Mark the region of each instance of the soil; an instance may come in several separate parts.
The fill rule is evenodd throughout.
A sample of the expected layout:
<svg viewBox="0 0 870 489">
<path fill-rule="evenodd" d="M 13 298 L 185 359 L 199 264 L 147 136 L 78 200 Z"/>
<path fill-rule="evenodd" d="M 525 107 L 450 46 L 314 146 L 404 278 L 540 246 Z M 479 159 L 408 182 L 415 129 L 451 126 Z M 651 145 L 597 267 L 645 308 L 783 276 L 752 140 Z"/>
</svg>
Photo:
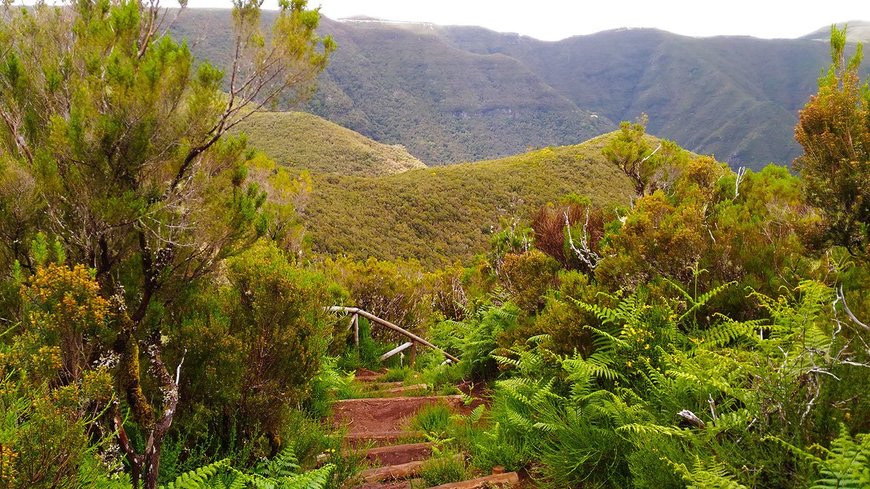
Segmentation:
<svg viewBox="0 0 870 489">
<path fill-rule="evenodd" d="M 409 419 L 424 406 L 443 402 L 454 408 L 460 408 L 462 404 L 461 396 L 428 396 L 424 397 L 369 398 L 344 400 L 336 402 L 333 407 L 333 422 L 336 427 L 347 426 L 347 435 L 357 438 L 369 434 L 373 435 L 392 432 L 398 432 L 404 429 Z"/>
</svg>

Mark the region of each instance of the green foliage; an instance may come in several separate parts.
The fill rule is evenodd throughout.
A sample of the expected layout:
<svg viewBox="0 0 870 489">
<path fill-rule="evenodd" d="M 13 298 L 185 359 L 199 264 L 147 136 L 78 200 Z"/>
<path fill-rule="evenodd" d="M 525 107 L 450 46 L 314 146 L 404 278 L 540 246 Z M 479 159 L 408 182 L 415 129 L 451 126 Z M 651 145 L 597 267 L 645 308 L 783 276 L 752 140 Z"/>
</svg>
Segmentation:
<svg viewBox="0 0 870 489">
<path fill-rule="evenodd" d="M 538 472 L 543 481 L 556 487 L 600 486 L 605 487 L 779 487 L 805 484 L 813 475 L 808 465 L 794 462 L 786 450 L 773 450 L 764 437 L 775 432 L 805 446 L 808 440 L 830 437 L 829 423 L 824 421 L 836 411 L 818 401 L 823 396 L 835 403 L 838 381 L 826 373 L 862 369 L 863 352 L 846 345 L 832 326 L 832 290 L 819 282 L 804 282 L 791 293 L 775 298 L 753 293 L 765 317 L 741 323 L 716 314 L 712 328 L 700 329 L 694 313 L 708 306 L 729 289 L 727 284 L 705 293 L 690 293 L 677 286 L 679 299 L 651 298 L 643 287 L 628 295 L 606 298 L 600 303 L 579 301 L 576 305 L 597 317 L 599 326 L 585 326 L 595 337 L 593 352 L 561 356 L 548 350 L 549 338 L 530 338 L 529 343 L 495 356 L 508 376 L 498 381 L 492 410 L 494 423 L 478 440 L 482 466 L 499 456 Z M 493 449 L 494 439 L 510 448 Z M 771 470 L 788 462 L 789 470 Z"/>
<path fill-rule="evenodd" d="M 51 387 L 50 382 L 57 378 L 62 367 L 59 348 L 49 346 L 42 346 L 31 338 L 19 338 L 12 346 L 4 345 L 0 348 L 0 485 L 9 489 L 28 488 L 129 487 L 129 478 L 110 475 L 115 470 L 120 468 L 120 461 L 112 458 L 101 459 L 100 454 L 114 442 L 109 437 L 95 430 L 99 412 L 94 411 L 93 402 L 111 391 L 111 379 L 105 370 L 83 374 L 80 384 Z M 50 378 L 38 375 L 40 371 L 55 374 Z M 96 436 L 96 440 L 90 438 L 89 434 Z"/>
<path fill-rule="evenodd" d="M 392 322 L 409 331 L 419 331 L 430 321 L 431 307 L 427 300 L 424 271 L 418 262 L 401 260 L 393 262 L 370 259 L 363 261 L 357 261 L 344 258 L 336 260 L 327 260 L 323 265 L 325 272 L 346 289 L 349 295 L 346 300 L 351 304 L 379 317 Z M 398 338 L 395 334 L 383 327 L 371 331 L 372 337 L 381 340 Z"/>
<path fill-rule="evenodd" d="M 608 165 L 599 152 L 610 136 L 608 136 L 595 139 L 579 145 L 545 149 L 502 159 L 408 171 L 397 174 L 370 178 L 332 175 L 314 176 L 314 190 L 306 206 L 304 222 L 312 236 L 314 249 L 324 253 L 348 255 L 358 259 L 372 257 L 384 260 L 415 258 L 427 266 L 452 264 L 458 260 L 466 262 L 475 255 L 486 252 L 493 235 L 517 223 L 514 217 L 529 215 L 543 205 L 572 192 L 588 196 L 594 204 L 602 206 L 625 203 L 630 192 L 630 181 L 616 169 Z"/>
<path fill-rule="evenodd" d="M 539 310 L 543 305 L 547 291 L 554 286 L 559 265 L 555 259 L 536 249 L 532 249 L 522 254 L 508 254 L 504 256 L 499 271 L 500 283 L 503 285 L 511 300 L 515 304 L 522 310 L 532 312 Z"/>
<path fill-rule="evenodd" d="M 695 463 L 691 469 L 682 464 L 673 464 L 673 469 L 681 475 L 686 484 L 687 489 L 746 489 L 746 486 L 735 482 L 733 477 L 728 472 L 727 468 L 722 464 L 716 464 L 710 467 L 706 466 L 702 460 L 696 457 Z"/>
<path fill-rule="evenodd" d="M 385 382 L 403 382 L 410 378 L 412 374 L 412 370 L 408 367 L 403 367 L 399 368 L 392 368 L 388 369 L 386 373 L 383 374 L 382 379 Z"/>
<path fill-rule="evenodd" d="M 263 433 L 272 447 L 277 444 L 279 434 L 290 410 L 300 406 L 309 396 L 313 381 L 321 370 L 321 362 L 333 329 L 333 320 L 322 304 L 331 304 L 332 298 L 326 279 L 322 275 L 292 266 L 284 253 L 271 243 L 259 243 L 244 253 L 227 261 L 226 277 L 229 283 L 220 290 L 206 290 L 191 307 L 179 332 L 179 342 L 175 347 L 178 355 L 184 354 L 188 374 L 184 386 L 192 400 L 181 415 L 202 424 L 203 431 L 219 426 L 235 426 L 243 440 L 251 440 Z M 232 434 L 223 430 L 223 439 L 228 440 Z"/>
<path fill-rule="evenodd" d="M 412 430 L 424 432 L 428 437 L 444 438 L 448 430 L 451 420 L 452 413 L 449 407 L 443 404 L 432 404 L 424 407 L 419 410 L 410 421 L 410 426 Z"/>
<path fill-rule="evenodd" d="M 331 404 L 336 400 L 356 397 L 356 392 L 353 386 L 353 375 L 345 373 L 338 368 L 338 358 L 326 356 L 322 359 L 319 372 L 310 382 L 310 392 L 304 406 L 306 412 L 315 419 L 323 418 L 329 415 L 331 411 Z"/>
<path fill-rule="evenodd" d="M 656 169 L 655 160 L 651 159 L 652 151 L 648 146 L 644 138 L 648 118 L 644 115 L 635 123 L 623 121 L 616 137 L 611 140 L 602 152 L 609 162 L 614 165 L 631 179 L 635 187 L 636 196 L 645 196 L 652 175 Z"/>
<path fill-rule="evenodd" d="M 321 173 L 334 173 L 342 175 L 371 176 L 387 175 L 418 168 L 426 168 L 424 164 L 411 155 L 400 145 L 381 144 L 362 135 L 316 116 L 302 112 L 271 112 L 255 114 L 238 126 L 237 130 L 246 134 L 250 145 L 264 152 L 271 159 L 286 167 Z"/>
<path fill-rule="evenodd" d="M 464 322 L 446 321 L 441 327 L 447 327 L 456 332 L 459 341 L 453 346 L 461 351 L 459 367 L 464 374 L 473 378 L 483 379 L 492 378 L 496 372 L 497 365 L 494 354 L 498 347 L 497 341 L 500 335 L 515 328 L 519 317 L 520 312 L 512 303 L 507 303 L 500 307 L 490 306 L 479 310 L 475 315 Z"/>
<path fill-rule="evenodd" d="M 391 349 L 391 346 L 373 337 L 371 324 L 366 318 L 359 318 L 359 343 L 358 347 L 351 344 L 347 346 L 344 355 L 339 358 L 338 365 L 341 369 L 349 371 L 355 370 L 361 368 L 366 368 L 372 370 L 378 370 L 383 366 L 380 360 L 380 356 Z"/>
<path fill-rule="evenodd" d="M 425 461 L 420 470 L 420 475 L 426 487 L 432 487 L 444 484 L 461 481 L 468 478 L 468 471 L 465 463 L 459 455 L 450 451 L 443 451 Z"/>
<path fill-rule="evenodd" d="M 801 110 L 795 136 L 805 153 L 794 161 L 803 179 L 807 202 L 819 208 L 825 215 L 823 226 L 827 239 L 834 244 L 846 247 L 851 253 L 862 255 L 865 260 L 870 252 L 870 178 L 870 125 L 867 120 L 870 109 L 870 95 L 865 84 L 861 83 L 859 70 L 863 53 L 860 43 L 851 59 L 846 58 L 846 28 L 831 27 L 831 53 L 832 63 L 826 74 L 819 79 L 819 90 Z"/>
<path fill-rule="evenodd" d="M 592 331 L 586 327 L 599 324 L 598 318 L 577 303 L 599 303 L 605 298 L 598 295 L 599 288 L 590 280 L 589 276 L 578 271 L 561 271 L 558 276 L 559 288 L 551 291 L 544 309 L 536 316 L 532 329 L 525 331 L 527 337 L 544 334 L 550 339 L 549 346 L 555 352 L 561 354 L 570 354 L 577 351 L 587 357 L 594 348 Z"/>
<path fill-rule="evenodd" d="M 288 445 L 279 454 L 262 464 L 252 472 L 245 472 L 232 467 L 226 459 L 203 466 L 180 475 L 172 482 L 160 487 L 164 489 L 265 489 L 324 489 L 328 484 L 336 466 L 329 464 L 307 472 L 300 472 L 300 468 L 292 447 Z"/>
<path fill-rule="evenodd" d="M 511 437 L 501 428 L 501 424 L 497 420 L 493 425 L 474 438 L 471 448 L 472 461 L 475 466 L 488 471 L 498 465 L 509 471 L 517 471 L 530 464 L 532 453 L 531 441 L 525 437 Z"/>
<path fill-rule="evenodd" d="M 661 289 L 656 292 L 669 295 L 675 290 L 663 282 L 672 281 L 687 289 L 714 289 L 726 283 L 736 282 L 737 286 L 720 295 L 712 305 L 722 313 L 737 318 L 749 318 L 757 313 L 743 295 L 747 286 L 769 295 L 778 295 L 782 289 L 808 276 L 812 267 L 802 236 L 809 236 L 818 219 L 801 199 L 799 181 L 784 169 L 771 166 L 758 173 L 747 171 L 737 175 L 712 159 L 704 157 L 685 162 L 667 188 L 637 199 L 633 208 L 622 218 L 609 224 L 602 240 L 602 259 L 595 271 L 596 279 L 608 288 L 626 287 L 632 289 L 643 283 Z"/>
<path fill-rule="evenodd" d="M 52 261 L 91 265 L 96 283 L 80 290 L 103 299 L 107 328 L 85 314 L 75 322 L 66 308 L 80 305 L 74 291 L 66 291 L 59 305 L 40 304 L 45 347 L 59 346 L 63 369 L 56 384 L 71 387 L 101 366 L 114 378 L 115 402 L 96 398 L 88 410 L 105 410 L 98 429 L 116 433 L 136 486 L 155 487 L 162 448 L 182 398 L 178 384 L 185 351 L 178 348 L 178 325 L 186 305 L 175 302 L 212 277 L 232 257 L 264 235 L 283 240 L 296 215 L 286 198 L 298 188 L 284 178 L 264 179 L 274 193 L 271 200 L 248 167 L 255 155 L 247 150 L 244 138 L 227 137 L 227 131 L 252 112 L 281 97 L 302 100 L 335 47 L 332 40 L 317 35 L 319 14 L 303 1 L 281 2 L 268 41 L 260 31 L 258 2 L 235 2 L 232 14 L 236 60 L 227 76 L 233 81 L 227 93 L 221 86 L 224 72 L 194 58 L 187 43 L 174 41 L 159 25 L 164 15 L 158 4 L 124 0 L 115 2 L 76 2 L 64 7 L 40 2 L 30 6 L 2 3 L 0 38 L 4 47 L 0 68 L 0 163 L 2 169 L 0 229 L 19 244 L 2 240 L 3 276 L 17 263 L 39 281 L 38 268 Z M 280 372 L 300 390 L 316 368 L 316 361 L 303 357 L 297 377 Z M 249 310 L 250 327 L 262 327 L 261 343 L 272 341 L 263 316 Z M 304 330 L 296 344 L 277 337 L 276 349 L 320 339 Z M 272 396 L 292 393 L 277 388 Z M 296 323 L 316 323 L 310 316 Z M 238 335 L 252 341 L 258 334 Z M 165 361 L 174 355 L 172 368 Z"/>
<path fill-rule="evenodd" d="M 810 452 L 794 446 L 775 437 L 770 439 L 775 442 L 784 446 L 798 456 L 816 465 L 820 472 L 821 477 L 810 486 L 814 489 L 851 488 L 867 487 L 870 482 L 870 436 L 861 433 L 853 438 L 845 428 L 841 426 L 840 435 L 831 442 L 830 448 L 826 448 L 819 445 L 813 445 L 809 449 L 819 451 L 821 456 L 817 456 Z"/>
</svg>

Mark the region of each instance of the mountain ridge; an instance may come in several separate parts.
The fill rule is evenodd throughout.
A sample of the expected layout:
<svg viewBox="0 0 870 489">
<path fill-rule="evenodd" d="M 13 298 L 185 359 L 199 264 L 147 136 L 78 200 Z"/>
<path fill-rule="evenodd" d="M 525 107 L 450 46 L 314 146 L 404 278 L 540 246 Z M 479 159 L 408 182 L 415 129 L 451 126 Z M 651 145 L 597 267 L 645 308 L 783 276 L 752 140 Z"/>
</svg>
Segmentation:
<svg viewBox="0 0 870 489">
<path fill-rule="evenodd" d="M 620 29 L 548 42 L 514 34 L 502 34 L 482 27 L 444 27 L 431 24 L 386 24 L 378 22 L 341 22 L 322 17 L 321 32 L 333 35 L 340 44 L 306 110 L 385 144 L 403 144 L 411 154 L 430 165 L 496 158 L 538 147 L 570 145 L 615 129 L 617 121 L 634 119 L 642 113 L 649 114 L 649 132 L 674 141 L 694 152 L 714 155 L 734 166 L 760 168 L 769 162 L 788 165 L 801 152 L 792 135 L 798 111 L 817 88 L 819 73 L 831 63 L 825 43 L 807 39 L 767 40 L 745 36 L 687 37 L 655 29 Z M 176 23 L 175 34 L 200 41 L 192 44 L 195 53 L 226 67 L 229 56 L 229 22 L 216 11 L 189 11 Z M 263 12 L 263 23 L 269 23 L 274 12 Z"/>
</svg>

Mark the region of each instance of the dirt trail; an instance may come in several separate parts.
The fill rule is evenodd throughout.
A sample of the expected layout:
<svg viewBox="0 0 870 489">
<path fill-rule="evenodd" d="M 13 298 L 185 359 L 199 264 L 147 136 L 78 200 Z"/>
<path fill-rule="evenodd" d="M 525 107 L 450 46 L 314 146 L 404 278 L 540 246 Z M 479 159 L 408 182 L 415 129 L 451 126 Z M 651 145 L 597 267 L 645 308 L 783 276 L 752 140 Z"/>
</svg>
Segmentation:
<svg viewBox="0 0 870 489">
<path fill-rule="evenodd" d="M 374 466 L 360 474 L 361 482 L 353 487 L 357 489 L 408 489 L 412 487 L 410 481 L 418 476 L 423 463 L 432 454 L 431 443 L 422 442 L 422 434 L 409 431 L 409 420 L 423 407 L 439 403 L 447 405 L 453 411 L 467 414 L 472 407 L 464 406 L 462 395 L 438 396 L 425 395 L 402 397 L 380 397 L 396 390 L 396 382 L 380 382 L 381 374 L 368 370 L 357 372 L 355 380 L 365 385 L 364 392 L 373 397 L 338 401 L 333 407 L 333 422 L 336 427 L 346 429 L 345 439 L 350 450 L 365 450 L 365 456 Z M 516 486 L 516 474 L 506 477 L 502 474 L 500 479 L 488 480 L 478 479 L 442 486 L 446 488 L 474 488 L 488 486 L 492 483 L 500 483 L 502 488 Z M 422 487 L 419 482 L 413 487 Z"/>
</svg>

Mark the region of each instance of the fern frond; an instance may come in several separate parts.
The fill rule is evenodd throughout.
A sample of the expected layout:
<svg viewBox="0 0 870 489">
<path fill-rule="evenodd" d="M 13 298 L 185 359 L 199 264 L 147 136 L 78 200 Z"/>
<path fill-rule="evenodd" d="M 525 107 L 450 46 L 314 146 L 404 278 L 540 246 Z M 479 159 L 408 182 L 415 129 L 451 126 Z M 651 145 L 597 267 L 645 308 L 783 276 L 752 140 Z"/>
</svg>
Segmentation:
<svg viewBox="0 0 870 489">
<path fill-rule="evenodd" d="M 664 436 L 686 438 L 692 436 L 692 432 L 673 427 L 652 424 L 630 423 L 616 428 L 617 432 L 629 435 L 644 437 L 648 437 L 652 435 L 660 435 Z"/>
<path fill-rule="evenodd" d="M 678 323 L 682 323 L 687 317 L 706 305 L 711 300 L 728 288 L 736 284 L 736 281 L 731 281 L 714 288 L 694 299 L 690 299 L 692 304 L 690 308 L 679 317 Z"/>
<path fill-rule="evenodd" d="M 312 470 L 302 474 L 298 474 L 293 476 L 284 478 L 280 483 L 279 488 L 282 489 L 324 489 L 330 481 L 332 475 L 335 469 L 335 465 L 331 464 L 327 464 L 319 468 Z"/>
<path fill-rule="evenodd" d="M 289 444 L 282 449 L 278 454 L 261 467 L 258 472 L 262 475 L 268 478 L 278 478 L 287 477 L 296 474 L 300 469 L 293 445 Z"/>
<path fill-rule="evenodd" d="M 765 325 L 766 320 L 755 320 L 740 322 L 727 319 L 723 322 L 705 331 L 701 338 L 703 342 L 703 346 L 707 348 L 727 346 L 740 338 L 745 338 L 755 340 L 758 336 L 757 332 Z"/>
<path fill-rule="evenodd" d="M 706 463 L 696 456 L 692 469 L 687 468 L 684 464 L 678 464 L 666 459 L 668 463 L 677 474 L 681 476 L 684 481 L 687 485 L 687 489 L 748 489 L 743 485 L 738 483 L 730 473 L 725 465 L 721 463 Z"/>
<path fill-rule="evenodd" d="M 221 470 L 228 466 L 228 459 L 223 459 L 216 462 L 191 470 L 180 475 L 172 482 L 163 487 L 166 489 L 194 489 L 207 488 L 209 480 L 217 474 Z"/>
</svg>

